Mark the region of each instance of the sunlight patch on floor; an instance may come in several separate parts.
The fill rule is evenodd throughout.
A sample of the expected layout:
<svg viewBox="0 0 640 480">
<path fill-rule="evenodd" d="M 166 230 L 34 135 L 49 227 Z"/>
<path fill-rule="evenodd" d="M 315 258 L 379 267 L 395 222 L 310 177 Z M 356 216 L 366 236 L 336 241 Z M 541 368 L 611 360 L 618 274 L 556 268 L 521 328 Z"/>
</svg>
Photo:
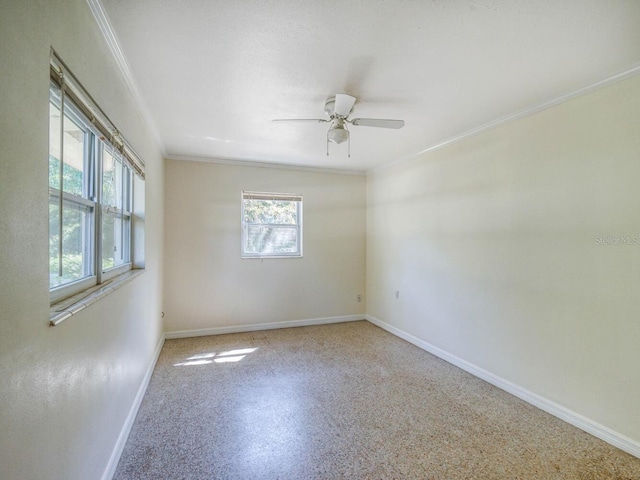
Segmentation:
<svg viewBox="0 0 640 480">
<path fill-rule="evenodd" d="M 193 366 L 210 364 L 215 363 L 235 363 L 240 361 L 246 357 L 247 355 L 256 351 L 259 347 L 250 347 L 248 348 L 236 349 L 218 353 L 212 352 L 193 355 L 187 358 L 185 361 L 174 364 L 175 367 L 182 366 Z"/>
</svg>

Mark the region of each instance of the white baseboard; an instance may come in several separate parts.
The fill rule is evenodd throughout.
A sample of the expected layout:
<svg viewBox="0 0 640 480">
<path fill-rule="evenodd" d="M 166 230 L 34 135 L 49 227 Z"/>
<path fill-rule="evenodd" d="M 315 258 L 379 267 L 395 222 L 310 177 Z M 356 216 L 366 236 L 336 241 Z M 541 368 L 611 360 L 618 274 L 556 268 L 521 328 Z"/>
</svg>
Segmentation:
<svg viewBox="0 0 640 480">
<path fill-rule="evenodd" d="M 167 332 L 165 334 L 165 339 L 171 339 L 201 336 L 216 335 L 231 333 L 237 333 L 254 331 L 274 329 L 338 323 L 353 321 L 365 320 L 365 315 L 350 315 L 343 316 L 316 318 L 310 319 L 253 324 L 233 326 L 217 327 L 202 329 L 187 330 Z"/>
<path fill-rule="evenodd" d="M 379 319 L 370 315 L 366 315 L 366 319 L 373 324 L 460 368 L 488 382 L 566 422 L 573 425 L 634 456 L 640 458 L 640 442 L 636 441 L 541 396 L 527 390 L 494 374 L 443 350 Z"/>
<path fill-rule="evenodd" d="M 155 351 L 152 359 L 146 371 L 133 402 L 128 415 L 122 428 L 107 465 L 102 476 L 102 480 L 111 480 L 115 474 L 118 464 L 133 425 L 153 372 L 165 341 L 164 334 L 160 339 Z"/>
</svg>

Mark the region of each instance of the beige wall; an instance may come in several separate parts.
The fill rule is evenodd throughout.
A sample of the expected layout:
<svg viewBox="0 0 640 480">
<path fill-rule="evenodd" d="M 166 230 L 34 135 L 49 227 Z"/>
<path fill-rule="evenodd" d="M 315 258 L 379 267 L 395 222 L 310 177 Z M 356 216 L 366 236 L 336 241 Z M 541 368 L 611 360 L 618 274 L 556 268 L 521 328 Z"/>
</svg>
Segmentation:
<svg viewBox="0 0 640 480">
<path fill-rule="evenodd" d="M 167 331 L 173 331 L 363 314 L 366 310 L 354 298 L 365 289 L 365 181 L 363 177 L 278 169 L 166 161 L 166 194 L 163 162 L 148 128 L 137 111 L 84 0 L 52 0 L 45 2 L 2 2 L 0 17 L 1 115 L 0 138 L 0 311 L 0 479 L 100 479 L 161 335 L 160 311 L 164 308 Z M 638 292 L 640 245 L 599 245 L 596 237 L 639 236 L 640 78 L 636 77 L 368 177 L 366 262 L 368 313 L 448 352 L 640 442 L 640 416 L 636 415 L 640 388 L 640 303 Z M 146 204 L 146 273 L 54 329 L 49 327 L 47 177 L 48 97 L 48 56 L 52 45 L 147 161 Z M 239 196 L 242 189 L 303 193 L 305 205 L 304 258 L 287 260 L 240 260 Z M 163 276 L 163 230 L 167 242 Z M 167 296 L 162 307 L 162 279 Z"/>
<path fill-rule="evenodd" d="M 165 327 L 168 332 L 364 314 L 365 265 L 365 180 L 363 176 L 343 175 L 294 170 L 166 160 L 165 222 L 168 227 L 165 234 Z M 242 190 L 294 193 L 303 194 L 303 258 L 283 259 L 240 259 L 240 199 Z M 363 294 L 363 303 L 356 303 L 357 294 Z"/>
<path fill-rule="evenodd" d="M 3 2 L 0 11 L 0 104 L 2 109 L 0 133 L 0 285 L 0 477 L 4 480 L 46 479 L 82 480 L 101 479 L 144 375 L 151 362 L 161 336 L 161 273 L 163 214 L 163 162 L 152 136 L 139 115 L 84 0 L 52 1 L 41 2 Z M 146 273 L 56 327 L 49 327 L 48 260 L 48 94 L 50 46 L 53 46 L 147 162 L 146 203 Z"/>
<path fill-rule="evenodd" d="M 369 175 L 367 186 L 367 308 L 368 314 L 455 356 L 640 443 L 640 368 L 640 297 L 638 288 L 640 275 L 640 77 L 636 77 L 422 156 L 418 159 Z M 634 245 L 601 245 L 603 237 L 628 236 Z"/>
</svg>

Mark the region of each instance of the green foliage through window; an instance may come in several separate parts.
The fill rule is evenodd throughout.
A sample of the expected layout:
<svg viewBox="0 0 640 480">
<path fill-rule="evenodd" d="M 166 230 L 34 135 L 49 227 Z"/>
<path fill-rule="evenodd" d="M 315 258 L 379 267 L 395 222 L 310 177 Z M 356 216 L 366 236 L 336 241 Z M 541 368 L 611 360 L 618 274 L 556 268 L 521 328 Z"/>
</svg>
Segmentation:
<svg viewBox="0 0 640 480">
<path fill-rule="evenodd" d="M 123 271 L 131 264 L 132 170 L 114 146 L 106 142 L 93 123 L 85 118 L 78 106 L 61 93 L 59 87 L 51 83 L 48 173 L 49 199 L 49 281 L 53 299 L 58 299 L 81 290 Z M 58 288 L 75 282 L 79 282 L 68 288 Z M 60 102 L 64 102 L 64 108 L 60 109 Z"/>
<path fill-rule="evenodd" d="M 297 202 L 291 201 L 265 200 L 248 199 L 244 201 L 244 206 L 245 222 L 257 224 L 280 224 L 295 225 L 297 222 Z"/>
<path fill-rule="evenodd" d="M 301 256 L 301 220 L 302 198 L 297 195 L 281 194 L 264 194 L 243 192 L 242 217 L 243 221 L 242 256 L 247 257 L 290 256 Z"/>
</svg>

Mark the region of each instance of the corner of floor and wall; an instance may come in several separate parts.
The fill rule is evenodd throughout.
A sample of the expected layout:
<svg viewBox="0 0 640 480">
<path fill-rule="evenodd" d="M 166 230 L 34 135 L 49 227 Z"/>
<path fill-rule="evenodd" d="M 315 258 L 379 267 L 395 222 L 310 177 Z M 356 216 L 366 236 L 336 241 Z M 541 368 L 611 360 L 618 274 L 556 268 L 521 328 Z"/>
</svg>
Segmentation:
<svg viewBox="0 0 640 480">
<path fill-rule="evenodd" d="M 640 336 L 640 298 L 637 294 L 640 269 L 639 175 L 640 71 L 637 67 L 603 87 L 424 154 L 418 158 L 374 172 L 367 177 L 367 239 L 366 292 L 368 320 L 640 458 L 640 417 L 636 403 L 640 396 L 640 351 L 637 347 Z"/>
<path fill-rule="evenodd" d="M 165 159 L 153 127 L 95 20 L 88 0 L 54 0 L 40 3 L 16 2 L 3 7 L 0 23 L 0 61 L 3 67 L 0 102 L 12 117 L 0 130 L 3 185 L 0 194 L 5 213 L 0 217 L 0 304 L 3 310 L 0 325 L 0 478 L 47 478 L 71 480 L 111 479 L 165 338 L 366 319 L 640 458 L 640 416 L 636 415 L 640 388 L 640 321 L 640 298 L 637 294 L 640 259 L 637 179 L 640 173 L 640 76 L 632 75 L 569 100 L 364 175 Z M 144 273 L 56 327 L 49 327 L 47 180 L 49 53 L 52 46 L 112 118 L 146 162 L 145 203 Z M 304 194 L 304 258 L 283 261 L 239 259 L 238 203 L 240 190 L 292 192 Z"/>
</svg>

